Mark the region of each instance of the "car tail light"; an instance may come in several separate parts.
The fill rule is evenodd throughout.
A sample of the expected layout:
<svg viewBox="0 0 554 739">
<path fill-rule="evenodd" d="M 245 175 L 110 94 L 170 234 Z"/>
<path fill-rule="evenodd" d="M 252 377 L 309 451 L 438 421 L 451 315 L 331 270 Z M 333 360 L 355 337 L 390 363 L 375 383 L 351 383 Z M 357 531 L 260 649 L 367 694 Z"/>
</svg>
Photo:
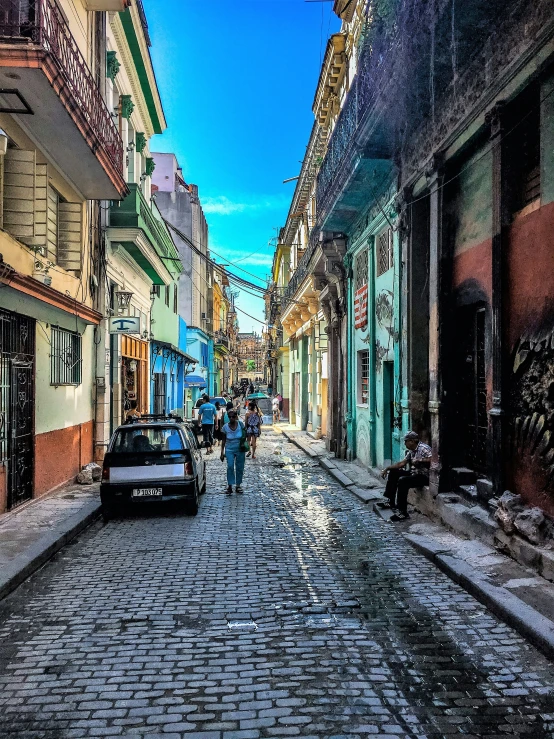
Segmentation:
<svg viewBox="0 0 554 739">
<path fill-rule="evenodd" d="M 110 468 L 106 465 L 104 463 L 102 471 L 102 480 L 109 481 L 110 477 Z"/>
<path fill-rule="evenodd" d="M 185 464 L 184 472 L 185 470 L 185 475 L 189 477 L 193 477 L 194 474 L 192 462 L 188 460 Z"/>
</svg>

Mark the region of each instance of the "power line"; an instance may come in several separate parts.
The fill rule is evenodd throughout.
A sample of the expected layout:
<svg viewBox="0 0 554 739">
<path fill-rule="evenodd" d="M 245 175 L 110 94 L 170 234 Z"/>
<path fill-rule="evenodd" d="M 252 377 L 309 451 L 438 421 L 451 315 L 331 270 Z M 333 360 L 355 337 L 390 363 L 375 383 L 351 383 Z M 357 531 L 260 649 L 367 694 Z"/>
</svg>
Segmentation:
<svg viewBox="0 0 554 739">
<path fill-rule="evenodd" d="M 231 273 L 205 254 L 194 244 L 193 240 L 180 231 L 179 229 L 164 218 L 164 222 L 181 238 L 188 243 L 192 250 L 200 257 L 213 266 L 225 272 L 229 278 L 250 288 L 261 292 L 265 292 L 265 285 L 263 288 L 248 281 L 238 276 Z M 261 280 L 263 279 L 258 277 L 256 278 Z M 211 252 L 215 254 L 217 252 Z"/>
</svg>

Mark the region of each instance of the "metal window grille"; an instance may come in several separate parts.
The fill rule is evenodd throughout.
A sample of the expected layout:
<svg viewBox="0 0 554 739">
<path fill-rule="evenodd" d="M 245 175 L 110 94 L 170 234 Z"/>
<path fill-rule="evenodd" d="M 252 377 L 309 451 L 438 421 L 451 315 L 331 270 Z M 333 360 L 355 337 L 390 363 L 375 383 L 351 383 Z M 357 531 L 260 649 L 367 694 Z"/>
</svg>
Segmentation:
<svg viewBox="0 0 554 739">
<path fill-rule="evenodd" d="M 358 351 L 359 381 L 359 394 L 358 392 L 359 403 L 364 404 L 369 404 L 369 350 Z"/>
<path fill-rule="evenodd" d="M 355 265 L 355 290 L 359 289 L 368 283 L 368 252 L 365 248 L 361 253 L 357 255 Z"/>
<path fill-rule="evenodd" d="M 51 374 L 50 385 L 80 385 L 82 380 L 82 337 L 77 333 L 72 332 L 56 327 L 52 327 L 51 332 Z"/>
<path fill-rule="evenodd" d="M 393 238 L 392 229 L 388 228 L 381 232 L 377 237 L 377 277 L 388 271 L 393 265 Z"/>
</svg>

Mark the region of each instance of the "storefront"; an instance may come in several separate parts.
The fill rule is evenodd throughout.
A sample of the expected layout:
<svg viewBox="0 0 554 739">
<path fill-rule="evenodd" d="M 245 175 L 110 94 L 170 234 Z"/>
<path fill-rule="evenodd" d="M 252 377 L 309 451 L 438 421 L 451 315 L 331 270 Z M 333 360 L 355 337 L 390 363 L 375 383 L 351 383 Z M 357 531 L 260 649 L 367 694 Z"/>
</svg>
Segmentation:
<svg viewBox="0 0 554 739">
<path fill-rule="evenodd" d="M 132 402 L 136 400 L 137 408 L 141 413 L 148 413 L 149 406 L 148 397 L 148 365 L 149 345 L 146 341 L 126 335 L 121 336 L 121 419 L 125 419 L 125 414 L 131 407 Z"/>
</svg>

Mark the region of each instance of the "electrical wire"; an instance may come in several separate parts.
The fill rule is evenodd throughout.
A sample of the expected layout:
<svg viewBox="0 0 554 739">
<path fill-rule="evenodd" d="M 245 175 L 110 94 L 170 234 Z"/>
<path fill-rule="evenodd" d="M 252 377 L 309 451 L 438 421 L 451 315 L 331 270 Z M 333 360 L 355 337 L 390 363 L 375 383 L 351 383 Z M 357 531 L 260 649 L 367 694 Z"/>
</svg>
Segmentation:
<svg viewBox="0 0 554 739">
<path fill-rule="evenodd" d="M 250 282 L 239 276 L 235 275 L 216 262 L 207 255 L 202 252 L 194 243 L 194 241 L 184 234 L 175 226 L 165 219 L 163 219 L 167 226 L 172 230 L 189 245 L 194 252 L 208 263 L 219 270 L 223 270 L 228 277 L 236 282 L 239 282 L 252 289 L 265 293 L 266 286 L 262 287 Z M 226 258 L 214 252 L 211 252 L 223 259 Z M 252 275 L 261 281 L 265 282 L 262 278 Z M 246 270 L 242 270 L 249 274 Z"/>
</svg>

